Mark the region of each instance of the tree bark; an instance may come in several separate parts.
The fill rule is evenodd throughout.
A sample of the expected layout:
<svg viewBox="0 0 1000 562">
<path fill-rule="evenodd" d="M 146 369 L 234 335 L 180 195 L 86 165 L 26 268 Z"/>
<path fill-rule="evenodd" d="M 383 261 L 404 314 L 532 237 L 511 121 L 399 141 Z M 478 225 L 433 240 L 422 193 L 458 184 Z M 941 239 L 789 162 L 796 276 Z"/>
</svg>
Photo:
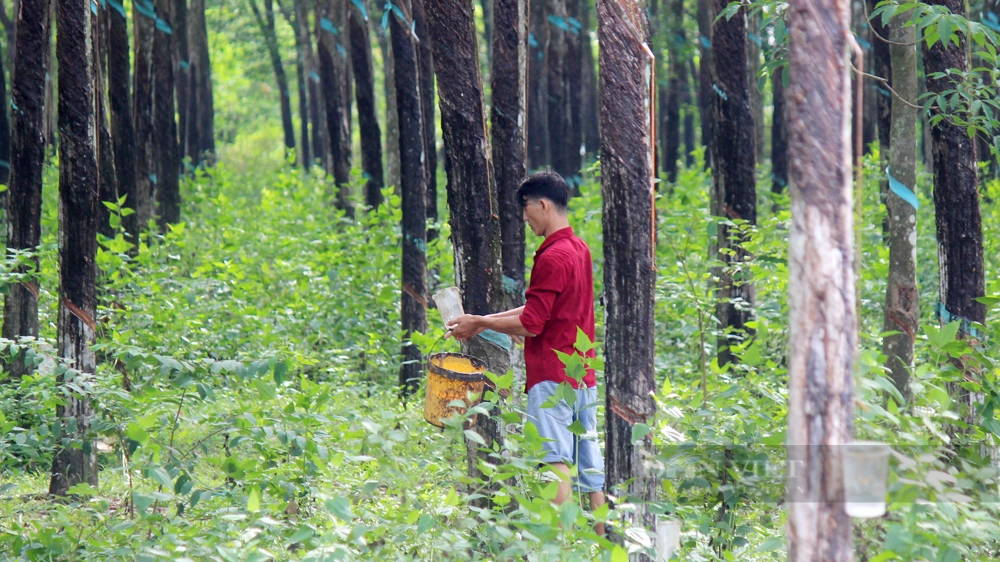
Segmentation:
<svg viewBox="0 0 1000 562">
<path fill-rule="evenodd" d="M 891 128 L 892 96 L 886 85 L 880 84 L 876 86 L 876 107 L 877 129 L 880 151 L 880 169 L 886 169 L 891 148 L 890 132 Z M 892 72 L 889 45 L 885 40 L 889 38 L 891 24 L 887 26 L 882 25 L 882 17 L 871 18 L 871 27 L 874 37 L 872 43 L 873 64 L 873 74 L 886 80 L 891 88 Z M 880 182 L 880 200 L 885 204 L 889 191 L 887 179 Z M 878 4 L 880 0 L 866 0 L 869 15 Z M 883 233 L 887 231 L 888 223 L 883 220 Z"/>
<path fill-rule="evenodd" d="M 155 5 L 157 17 L 153 42 L 153 71 L 154 75 L 153 104 L 154 136 L 156 144 L 156 212 L 159 228 L 165 233 L 168 224 L 180 223 L 180 203 L 179 180 L 180 164 L 174 93 L 175 87 L 173 63 L 172 31 L 172 0 L 156 0 Z"/>
<path fill-rule="evenodd" d="M 0 112 L 0 184 L 9 185 L 10 180 L 11 154 L 11 133 L 7 110 L 8 105 L 6 77 L 3 66 L 3 54 L 0 52 L 0 108 L 4 108 Z M 7 33 L 7 49 L 9 52 L 15 41 L 14 34 Z M 0 193 L 0 209 L 6 209 L 7 192 Z"/>
<path fill-rule="evenodd" d="M 110 7 L 106 5 L 97 10 L 95 15 L 92 11 L 91 27 L 93 67 L 95 117 L 96 123 L 99 202 L 107 202 L 117 203 L 119 195 L 115 167 L 113 143 L 109 123 L 106 89 L 107 78 L 105 52 L 107 48 L 107 36 L 103 32 L 106 28 L 103 21 L 109 17 Z M 98 217 L 98 232 L 112 239 L 118 231 L 111 223 L 111 209 L 100 203 L 97 205 Z"/>
<path fill-rule="evenodd" d="M 308 23 L 301 23 L 293 7 L 289 7 L 278 0 L 279 8 L 288 23 L 292 27 L 295 39 L 296 55 L 296 81 L 298 96 L 298 102 L 300 118 L 300 140 L 297 150 L 297 161 L 308 175 L 312 163 L 311 144 L 309 130 L 310 119 L 309 110 L 309 99 L 307 83 L 308 78 L 305 49 L 302 36 L 302 27 Z"/>
<path fill-rule="evenodd" d="M 742 8 L 728 20 L 724 17 L 716 19 L 712 34 L 712 118 L 714 130 L 712 146 L 712 215 L 725 218 L 718 225 L 718 258 L 724 264 L 719 272 L 716 312 L 721 333 L 718 352 L 719 364 L 725 365 L 734 359 L 728 343 L 733 340 L 739 341 L 751 316 L 754 294 L 747 267 L 734 272 L 749 256 L 743 247 L 744 237 L 726 223 L 739 219 L 756 225 L 755 137 L 746 52 L 746 12 Z M 721 13 L 728 4 L 728 0 L 716 0 L 715 13 Z"/>
<path fill-rule="evenodd" d="M 528 148 L 528 168 L 539 169 L 550 163 L 549 153 L 548 118 L 547 62 L 546 54 L 549 35 L 545 1 L 536 0 L 529 5 L 530 16 L 528 44 L 528 132 L 527 136 Z"/>
<path fill-rule="evenodd" d="M 59 383 L 69 383 L 75 371 L 84 376 L 95 373 L 96 359 L 92 346 L 95 338 L 96 294 L 97 211 L 98 175 L 96 156 L 95 117 L 92 67 L 91 8 L 89 0 L 58 0 L 58 40 L 57 45 L 59 93 L 60 164 L 59 191 L 60 280 L 57 341 L 59 355 L 73 370 L 59 376 Z M 77 483 L 87 483 L 96 488 L 98 484 L 98 463 L 90 440 L 89 431 L 94 414 L 89 397 L 67 388 L 63 403 L 57 407 L 57 415 L 61 420 L 63 439 L 83 443 L 78 447 L 58 444 L 53 458 L 49 494 L 63 496 Z"/>
<path fill-rule="evenodd" d="M 887 196 L 889 265 L 883 330 L 899 332 L 883 339 L 883 352 L 887 358 L 886 367 L 897 388 L 907 403 L 910 399 L 909 380 L 914 358 L 914 340 L 919 320 L 919 296 L 916 278 L 917 209 L 914 205 L 916 185 L 916 127 L 917 111 L 906 104 L 897 103 L 892 105 L 891 136 L 889 158 L 889 172 L 899 183 L 903 195 L 908 191 L 912 198 L 905 199 L 893 189 Z M 915 27 L 906 25 L 906 15 L 896 17 L 892 23 L 890 39 L 895 42 L 890 48 L 893 87 L 900 96 L 909 100 L 918 99 Z"/>
<path fill-rule="evenodd" d="M 311 132 L 312 151 L 311 158 L 307 160 L 311 166 L 314 160 L 318 159 L 324 166 L 327 162 L 328 146 L 326 135 L 326 123 L 322 111 L 322 94 L 319 88 L 320 79 L 316 60 L 312 45 L 312 36 L 309 23 L 309 10 L 305 0 L 294 0 L 295 17 L 297 24 L 297 41 L 301 46 L 304 66 L 308 78 L 307 82 L 309 121 L 312 127 Z"/>
<path fill-rule="evenodd" d="M 746 19 L 747 34 L 746 49 L 747 58 L 748 86 L 750 95 L 756 151 L 754 160 L 759 161 L 766 159 L 766 141 L 764 113 L 764 100 L 763 93 L 758 86 L 757 75 L 761 65 L 761 46 L 760 13 L 753 15 L 748 15 Z"/>
<path fill-rule="evenodd" d="M 376 29 L 384 63 L 384 85 L 386 104 L 386 126 L 385 130 L 386 136 L 386 178 L 387 184 L 394 187 L 394 191 L 399 194 L 401 182 L 401 173 L 398 113 L 396 99 L 394 71 L 394 61 L 387 30 L 382 30 L 380 25 Z"/>
<path fill-rule="evenodd" d="M 772 193 L 783 193 L 788 184 L 788 134 L 785 119 L 785 92 L 784 79 L 786 71 L 785 66 L 778 66 L 772 75 L 773 108 L 771 156 L 772 170 Z"/>
<path fill-rule="evenodd" d="M 136 189 L 134 202 L 137 221 L 140 229 L 146 228 L 150 220 L 155 217 L 155 186 L 157 178 L 156 145 L 154 141 L 154 103 L 153 50 L 155 19 L 148 14 L 156 13 L 151 0 L 134 0 L 133 5 L 134 41 L 134 118 L 136 161 Z"/>
<path fill-rule="evenodd" d="M 685 162 L 688 167 L 693 166 L 695 161 L 695 152 L 697 144 L 696 139 L 696 127 L 694 121 L 695 113 L 695 109 L 692 105 L 692 97 L 691 93 L 693 88 L 697 91 L 698 87 L 697 70 L 694 64 L 693 58 L 689 58 L 686 62 L 685 66 L 686 70 L 684 77 L 686 81 L 685 87 L 683 107 L 685 108 L 684 115 L 684 146 Z"/>
<path fill-rule="evenodd" d="M 581 5 L 581 21 L 583 89 L 582 106 L 582 128 L 583 140 L 588 154 L 595 157 L 598 153 L 600 148 L 599 113 L 599 96 L 597 84 L 598 81 L 592 43 L 591 32 L 590 5 L 588 0 L 582 0 Z"/>
<path fill-rule="evenodd" d="M 424 149 L 426 182 L 426 219 L 432 223 L 437 223 L 439 217 L 437 203 L 437 156 L 434 111 L 435 89 L 432 40 L 427 26 L 426 13 L 424 7 L 424 0 L 413 0 L 411 6 L 418 42 L 418 54 Z M 428 241 L 437 238 L 437 228 L 430 228 L 427 232 Z"/>
<path fill-rule="evenodd" d="M 938 316 L 942 322 L 961 321 L 961 337 L 979 338 L 969 323 L 985 323 L 986 306 L 974 299 L 984 296 L 985 288 L 982 220 L 978 192 L 978 170 L 975 138 L 970 138 L 963 127 L 955 125 L 947 117 L 931 128 L 934 178 L 934 195 L 940 290 L 940 301 L 937 306 Z M 947 76 L 937 79 L 931 76 L 953 69 L 963 72 L 968 70 L 967 38 L 960 33 L 958 44 L 943 45 L 940 41 L 930 48 L 924 47 L 924 62 L 927 92 L 938 94 L 954 88 L 953 78 Z M 955 384 L 948 389 L 965 410 L 962 419 L 971 424 L 977 421 L 976 405 L 982 397 Z M 960 0 L 931 0 L 928 4 L 947 7 L 952 13 L 965 15 L 965 3 Z"/>
<path fill-rule="evenodd" d="M 408 0 L 401 0 L 397 5 L 406 17 L 390 13 L 390 35 L 392 43 L 395 85 L 399 124 L 399 147 L 401 158 L 402 232 L 403 237 L 401 315 L 403 331 L 403 360 L 399 374 L 399 385 L 404 397 L 413 394 L 419 386 L 422 368 L 420 349 L 409 341 L 413 331 L 426 331 L 426 217 L 424 157 L 418 55 L 414 37 L 409 24 L 411 11 Z"/>
<path fill-rule="evenodd" d="M 174 58 L 178 136 L 178 162 L 182 161 L 187 152 L 185 142 L 187 138 L 188 114 L 190 107 L 190 55 L 188 25 L 188 13 L 187 0 L 173 0 L 172 39 L 174 50 Z"/>
<path fill-rule="evenodd" d="M 853 197 L 850 131 L 851 81 L 849 70 L 850 4 L 848 0 L 792 1 L 789 11 L 790 53 L 790 82 L 787 97 L 792 224 L 789 235 L 789 282 L 790 330 L 788 438 L 790 468 L 788 475 L 788 514 L 789 560 L 796 562 L 853 562 L 852 522 L 844 510 L 843 445 L 851 441 L 853 412 L 853 364 L 857 340 L 853 231 Z"/>
<path fill-rule="evenodd" d="M 571 180 L 572 174 L 565 150 L 566 138 L 569 132 L 568 113 L 566 62 L 566 10 L 566 0 L 545 0 L 548 13 L 547 17 L 548 39 L 546 54 L 547 86 L 547 120 L 549 155 L 549 163 L 553 169 L 567 180 L 572 195 L 576 189 Z"/>
<path fill-rule="evenodd" d="M 129 88 L 130 78 L 129 41 L 126 15 L 123 8 L 120 12 L 113 4 L 109 4 L 107 27 L 108 44 L 107 57 L 108 79 L 108 93 L 110 109 L 111 128 L 119 197 L 125 196 L 125 206 L 137 211 L 136 144 L 136 134 Z M 141 225 L 135 212 L 123 218 L 123 226 L 132 243 L 137 244 Z"/>
<path fill-rule="evenodd" d="M 500 215 L 504 283 L 508 307 L 512 308 L 523 304 L 525 283 L 525 233 L 522 208 L 516 197 L 516 192 L 525 174 L 526 144 L 523 126 L 526 120 L 526 59 L 528 12 L 528 0 L 495 0 L 493 12 L 496 24 L 493 50 L 491 124 L 493 158 Z"/>
<path fill-rule="evenodd" d="M 652 425 L 656 409 L 652 394 L 656 389 L 654 361 L 655 215 L 654 163 L 655 125 L 655 61 L 649 46 L 648 30 L 640 3 L 599 0 L 597 4 L 601 107 L 601 182 L 603 198 L 604 274 L 606 310 L 605 375 L 607 383 L 606 422 L 606 485 L 609 492 L 622 501 L 627 497 L 638 498 L 637 511 L 629 515 L 633 523 L 648 529 L 655 529 L 655 515 L 648 510 L 647 502 L 656 501 L 658 482 L 648 465 L 647 456 L 653 452 L 652 440 L 648 435 L 637 441 L 631 439 L 635 424 Z"/>
<path fill-rule="evenodd" d="M 466 313 L 483 315 L 500 311 L 504 303 L 501 254 L 501 238 L 497 194 L 494 187 L 490 143 L 487 136 L 485 106 L 476 39 L 476 31 L 471 0 L 428 0 L 425 4 L 432 43 L 446 158 L 447 190 L 455 260 L 455 275 Z M 477 337 L 463 345 L 463 352 L 483 359 L 493 373 L 506 373 L 509 368 L 509 352 Z M 477 427 L 490 449 L 503 444 L 502 426 L 494 412 L 489 416 L 478 416 Z M 481 477 L 477 460 L 484 457 L 473 442 L 469 441 L 469 476 Z"/>
<path fill-rule="evenodd" d="M 372 209 L 381 204 L 383 200 L 381 191 L 384 185 L 382 159 L 381 132 L 377 118 L 374 79 L 374 69 L 372 59 L 368 12 L 367 4 L 353 5 L 348 8 L 350 30 L 351 52 L 361 145 L 362 166 L 367 182 L 365 188 L 365 202 Z"/>
<path fill-rule="evenodd" d="M 344 85 L 348 53 L 342 41 L 347 39 L 346 26 L 346 9 L 345 0 L 320 0 L 317 6 L 316 29 L 320 74 L 325 103 L 328 139 L 330 144 L 331 164 L 334 182 L 337 189 L 335 204 L 336 208 L 344 211 L 348 217 L 353 217 L 354 211 L 350 188 L 350 164 L 351 146 L 348 119 L 349 108 L 347 104 Z"/>
<path fill-rule="evenodd" d="M 209 51 L 207 25 L 205 17 L 205 0 L 190 0 L 188 28 L 191 63 L 192 86 L 190 90 L 193 109 L 188 112 L 188 118 L 195 122 L 188 128 L 193 130 L 195 144 L 189 146 L 191 160 L 197 165 L 214 163 L 215 144 L 214 139 L 214 100 L 212 82 L 211 62 Z"/>
<path fill-rule="evenodd" d="M 247 0 L 263 37 L 266 45 L 279 92 L 283 131 L 283 138 L 286 151 L 286 155 L 295 149 L 295 133 L 292 114 L 290 92 L 286 75 L 277 40 L 273 4 L 273 0 L 264 0 L 264 14 L 262 15 L 255 0 Z"/>
<path fill-rule="evenodd" d="M 51 15 L 46 2 L 29 2 L 24 4 L 16 15 L 15 64 L 13 69 L 11 103 L 12 135 L 11 173 L 8 198 L 7 251 L 35 251 L 41 241 L 41 210 L 42 176 L 45 153 L 45 140 L 43 133 L 46 63 L 46 56 L 49 51 Z M 38 282 L 34 279 L 11 285 L 4 302 L 2 337 L 9 339 L 25 336 L 37 337 L 39 333 L 38 314 Z M 23 361 L 16 361 L 6 367 L 14 379 L 20 378 L 26 371 Z M 37 256 L 33 258 L 33 270 L 38 271 L 39 263 Z"/>
</svg>

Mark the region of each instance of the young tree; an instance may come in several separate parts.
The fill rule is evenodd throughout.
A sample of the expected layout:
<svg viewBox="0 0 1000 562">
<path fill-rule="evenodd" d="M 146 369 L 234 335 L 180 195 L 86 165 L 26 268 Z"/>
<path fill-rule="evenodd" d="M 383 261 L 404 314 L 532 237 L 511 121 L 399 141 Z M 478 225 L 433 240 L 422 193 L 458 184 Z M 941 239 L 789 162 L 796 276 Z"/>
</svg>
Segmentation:
<svg viewBox="0 0 1000 562">
<path fill-rule="evenodd" d="M 919 319 L 919 297 L 916 278 L 917 203 L 915 194 L 917 146 L 916 128 L 917 112 L 911 105 L 897 102 L 891 106 L 891 137 L 889 153 L 889 180 L 894 185 L 886 197 L 889 255 L 889 267 L 883 329 L 887 332 L 897 332 L 883 339 L 883 351 L 887 358 L 886 366 L 896 386 L 906 401 L 910 398 L 909 378 L 913 363 L 913 347 Z M 909 15 L 898 15 L 891 22 L 890 48 L 893 89 L 905 100 L 916 100 L 918 95 L 915 27 L 905 25 Z"/>
<path fill-rule="evenodd" d="M 718 225 L 718 258 L 723 264 L 719 271 L 717 315 L 722 333 L 719 345 L 719 362 L 722 366 L 734 359 L 728 345 L 732 338 L 739 339 L 751 314 L 754 297 L 748 268 L 740 269 L 747 256 L 739 231 L 726 224 L 737 219 L 756 224 L 755 132 L 750 93 L 751 86 L 746 61 L 746 9 L 742 8 L 730 17 L 724 15 L 716 19 L 712 33 L 712 81 L 713 140 L 711 144 L 712 156 L 712 215 L 725 218 Z M 720 14 L 729 4 L 728 0 L 716 0 L 715 11 Z"/>
<path fill-rule="evenodd" d="M 157 180 L 157 161 L 154 122 L 153 50 L 155 22 L 155 9 L 151 0 L 134 0 L 133 5 L 134 39 L 134 117 L 136 164 L 136 189 L 133 203 L 139 228 L 145 228 L 155 216 L 155 205 L 154 192 Z"/>
<path fill-rule="evenodd" d="M 528 148 L 528 169 L 540 169 L 550 162 L 549 153 L 548 118 L 547 60 L 546 55 L 549 34 L 545 2 L 541 0 L 530 2 L 529 11 L 530 15 L 528 45 L 528 92 L 527 113 L 528 132 L 527 136 Z"/>
<path fill-rule="evenodd" d="M 415 31 L 418 38 L 418 54 L 421 103 L 426 179 L 426 218 L 431 223 L 436 223 L 438 219 L 437 196 L 437 157 L 434 110 L 435 90 L 432 40 L 427 26 L 426 13 L 424 7 L 424 0 L 412 0 L 411 5 Z M 437 235 L 437 228 L 433 227 L 427 230 L 427 241 L 433 240 Z"/>
<path fill-rule="evenodd" d="M 89 0 L 59 0 L 57 14 L 57 51 L 59 75 L 59 194 L 60 202 L 59 225 L 59 298 L 57 343 L 59 356 L 72 368 L 59 376 L 60 384 L 76 382 L 75 387 L 84 386 L 79 379 L 92 376 L 96 368 L 96 358 L 93 350 L 97 301 L 95 285 L 96 278 L 98 179 L 96 155 L 94 85 L 92 70 L 91 8 Z M 61 434 L 71 444 L 58 444 L 53 458 L 49 494 L 63 496 L 77 483 L 87 483 L 96 488 L 98 484 L 98 467 L 96 455 L 88 434 L 94 416 L 90 398 L 72 387 L 67 387 L 56 412 L 62 423 Z"/>
<path fill-rule="evenodd" d="M 108 17 L 106 18 L 107 42 L 108 96 L 109 100 L 111 128 L 119 197 L 125 196 L 125 205 L 135 211 L 137 206 L 136 149 L 136 133 L 133 118 L 129 84 L 131 76 L 129 54 L 129 42 L 125 9 L 113 3 L 109 3 Z M 135 212 L 123 218 L 123 225 L 132 242 L 137 244 L 141 225 Z"/>
<path fill-rule="evenodd" d="M 156 144 L 156 213 L 160 231 L 166 231 L 166 225 L 180 222 L 180 209 L 181 201 L 179 189 L 180 160 L 175 107 L 175 88 L 172 39 L 173 5 L 172 0 L 155 0 L 156 20 L 153 44 L 153 72 L 154 76 L 153 105 L 154 136 Z"/>
<path fill-rule="evenodd" d="M 402 227 L 403 239 L 401 317 L 404 333 L 403 360 L 399 375 L 399 384 L 404 395 L 412 394 L 418 388 L 422 370 L 420 350 L 408 340 L 414 331 L 426 331 L 426 230 L 425 181 L 418 56 L 415 40 L 409 24 L 411 11 L 408 0 L 401 0 L 398 5 L 402 15 L 392 12 L 389 17 L 394 67 L 394 79 L 398 112 L 401 163 Z"/>
<path fill-rule="evenodd" d="M 496 25 L 493 37 L 491 126 L 494 169 L 500 216 L 504 281 L 509 309 L 523 304 L 525 283 L 525 232 L 521 205 L 516 199 L 516 191 L 525 173 L 526 146 L 523 126 L 526 116 L 526 57 L 528 14 L 528 0 L 495 0 L 493 13 Z"/>
<path fill-rule="evenodd" d="M 374 80 L 375 74 L 372 59 L 368 12 L 366 5 L 359 0 L 349 7 L 349 20 L 352 63 L 361 142 L 362 165 L 367 181 L 365 189 L 365 201 L 369 207 L 374 208 L 382 203 L 383 176 L 381 134 L 377 118 Z"/>
<path fill-rule="evenodd" d="M 348 119 L 349 108 L 345 94 L 344 82 L 348 66 L 348 52 L 343 40 L 347 38 L 346 27 L 346 6 L 344 0 L 319 0 L 316 11 L 316 25 L 317 45 L 321 83 L 323 88 L 326 114 L 327 136 L 329 142 L 332 173 L 337 189 L 335 206 L 352 218 L 354 212 L 349 183 L 350 177 L 350 158 L 351 146 Z"/>
<path fill-rule="evenodd" d="M 648 29 L 640 3 L 601 0 L 597 2 L 601 107 L 601 181 L 603 198 L 604 272 L 606 311 L 605 374 L 607 384 L 605 470 L 608 491 L 620 498 L 628 496 L 644 501 L 656 501 L 658 483 L 645 459 L 653 447 L 649 436 L 633 440 L 633 427 L 637 424 L 651 424 L 657 408 L 651 395 L 656 389 L 654 363 L 655 215 L 654 160 L 655 128 L 655 61 L 649 46 Z M 638 504 L 632 521 L 648 529 L 655 528 L 655 515 L 643 504 Z"/>
<path fill-rule="evenodd" d="M 192 84 L 189 90 L 191 101 L 191 108 L 188 112 L 188 119 L 194 122 L 189 126 L 188 155 L 194 164 L 211 163 L 215 153 L 214 132 L 214 102 L 211 65 L 208 43 L 207 23 L 205 17 L 205 0 L 190 0 L 188 15 L 189 49 L 191 60 L 190 73 Z"/>
<path fill-rule="evenodd" d="M 247 0 L 259 28 L 264 38 L 279 92 L 281 114 L 286 154 L 295 149 L 296 145 L 289 87 L 279 47 L 277 38 L 273 5 L 273 0 L 263 0 L 264 6 L 263 16 L 255 0 Z"/>
<path fill-rule="evenodd" d="M 940 290 L 939 317 L 943 322 L 961 321 L 961 334 L 965 337 L 972 335 L 971 322 L 985 323 L 986 306 L 975 299 L 984 296 L 985 290 L 982 218 L 979 203 L 976 141 L 969 137 L 965 129 L 946 116 L 931 128 L 933 158 L 935 215 L 937 239 Z M 938 95 L 954 88 L 954 78 L 945 74 L 953 69 L 963 72 L 969 69 L 966 37 L 958 32 L 957 43 L 943 39 L 924 51 L 924 65 L 927 91 Z M 956 385 L 952 390 L 965 409 L 963 420 L 972 421 L 976 418 L 975 395 Z M 965 3 L 960 0 L 931 0 L 928 4 L 947 7 L 952 13 L 965 14 Z"/>
<path fill-rule="evenodd" d="M 498 201 L 493 180 L 490 144 L 487 136 L 485 106 L 476 39 L 475 22 L 471 0 L 427 0 L 425 5 L 434 53 L 442 128 L 446 156 L 447 188 L 453 246 L 455 250 L 455 273 L 466 313 L 484 315 L 500 311 L 504 304 L 502 273 L 500 223 L 496 212 Z M 509 367 L 509 351 L 477 336 L 462 346 L 466 353 L 484 359 L 492 373 L 506 373 Z M 477 428 L 489 447 L 502 442 L 502 426 L 494 416 L 480 416 Z M 469 471 L 472 476 L 479 476 L 476 445 L 470 441 Z"/>
<path fill-rule="evenodd" d="M 791 3 L 788 14 L 790 43 L 790 81 L 786 97 L 788 121 L 792 224 L 789 235 L 789 272 L 790 336 L 788 429 L 789 460 L 796 469 L 788 472 L 788 514 L 789 560 L 796 562 L 853 561 L 852 523 L 844 508 L 843 445 L 851 440 L 853 413 L 853 363 L 857 342 L 854 264 L 851 145 L 848 120 L 851 111 L 849 62 L 850 22 L 850 0 L 798 0 Z"/>
<path fill-rule="evenodd" d="M 26 2 L 16 14 L 15 62 L 13 71 L 11 100 L 12 134 L 11 170 L 8 202 L 7 251 L 34 251 L 41 242 L 41 211 L 42 173 L 45 154 L 45 140 L 43 133 L 46 61 L 49 46 L 51 15 L 46 2 Z M 9 286 L 9 291 L 4 300 L 2 337 L 15 340 L 19 336 L 38 337 L 38 282 L 30 279 Z M 26 372 L 23 361 L 16 361 L 7 367 L 13 377 L 18 378 Z M 38 270 L 38 259 L 34 256 L 32 269 Z"/>
</svg>

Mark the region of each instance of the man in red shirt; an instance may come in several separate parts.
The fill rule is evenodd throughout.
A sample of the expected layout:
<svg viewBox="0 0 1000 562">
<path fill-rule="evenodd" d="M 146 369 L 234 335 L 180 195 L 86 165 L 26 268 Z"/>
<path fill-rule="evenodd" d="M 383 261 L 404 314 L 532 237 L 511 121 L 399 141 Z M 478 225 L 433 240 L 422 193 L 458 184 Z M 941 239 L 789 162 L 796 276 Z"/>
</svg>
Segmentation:
<svg viewBox="0 0 1000 562">
<path fill-rule="evenodd" d="M 595 333 L 592 260 L 589 249 L 581 239 L 575 236 L 567 218 L 568 188 L 562 177 L 554 172 L 540 172 L 527 177 L 518 189 L 517 197 L 523 208 L 524 219 L 535 234 L 546 238 L 536 252 L 524 306 L 488 316 L 466 315 L 459 317 L 450 327 L 452 336 L 463 341 L 488 329 L 525 338 L 526 391 L 528 397 L 528 416 L 545 442 L 546 463 L 564 476 L 554 503 L 561 505 L 570 493 L 569 464 L 577 465 L 578 475 L 573 484 L 577 490 L 589 492 L 592 510 L 604 503 L 604 463 L 596 436 L 596 376 L 590 368 L 580 382 L 566 375 L 565 366 L 555 353 L 580 354 L 574 349 L 579 328 L 593 341 Z M 553 407 L 542 407 L 562 382 L 575 388 L 576 399 L 572 406 L 562 399 Z M 580 437 L 568 429 L 576 421 L 580 421 L 587 433 Z M 603 535 L 603 523 L 595 529 Z M 585 356 L 595 357 L 591 349 Z"/>
</svg>

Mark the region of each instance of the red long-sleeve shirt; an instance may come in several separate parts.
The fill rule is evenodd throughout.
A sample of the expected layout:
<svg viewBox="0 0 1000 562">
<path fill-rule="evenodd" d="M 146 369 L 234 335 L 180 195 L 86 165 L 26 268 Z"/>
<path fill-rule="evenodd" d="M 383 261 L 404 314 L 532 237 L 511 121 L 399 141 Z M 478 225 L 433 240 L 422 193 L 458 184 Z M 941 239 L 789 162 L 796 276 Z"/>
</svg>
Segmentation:
<svg viewBox="0 0 1000 562">
<path fill-rule="evenodd" d="M 525 339 L 526 391 L 541 381 L 567 382 L 576 388 L 576 381 L 565 375 L 565 368 L 553 349 L 568 354 L 579 354 L 575 347 L 578 326 L 593 341 L 595 337 L 595 325 L 592 260 L 588 246 L 568 227 L 549 235 L 536 251 L 524 308 L 520 320 L 526 330 L 537 335 Z M 588 388 L 596 385 L 596 377 L 593 369 L 588 369 L 583 381 Z M 591 350 L 584 356 L 593 358 L 596 354 Z"/>
</svg>

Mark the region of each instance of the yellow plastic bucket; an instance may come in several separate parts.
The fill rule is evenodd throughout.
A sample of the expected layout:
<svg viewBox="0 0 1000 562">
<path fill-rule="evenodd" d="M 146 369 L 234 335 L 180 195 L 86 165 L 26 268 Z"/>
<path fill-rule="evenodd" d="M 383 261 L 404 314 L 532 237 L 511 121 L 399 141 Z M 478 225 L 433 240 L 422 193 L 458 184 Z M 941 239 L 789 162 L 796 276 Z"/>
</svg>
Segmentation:
<svg viewBox="0 0 1000 562">
<path fill-rule="evenodd" d="M 486 365 L 483 361 L 466 355 L 454 353 L 437 353 L 428 358 L 427 380 L 424 410 L 424 417 L 427 422 L 438 427 L 444 427 L 444 420 L 456 414 L 463 414 L 470 408 L 479 403 L 484 389 Z M 466 407 L 449 405 L 456 400 L 464 402 Z M 474 423 L 474 416 L 467 425 Z"/>
</svg>

